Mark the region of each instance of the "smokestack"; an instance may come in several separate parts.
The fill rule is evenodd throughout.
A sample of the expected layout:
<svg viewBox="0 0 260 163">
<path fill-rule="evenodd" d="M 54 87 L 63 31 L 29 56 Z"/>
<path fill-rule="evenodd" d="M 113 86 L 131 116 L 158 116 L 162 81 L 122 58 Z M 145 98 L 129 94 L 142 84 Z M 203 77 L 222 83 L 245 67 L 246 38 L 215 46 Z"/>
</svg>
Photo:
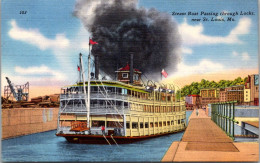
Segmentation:
<svg viewBox="0 0 260 163">
<path fill-rule="evenodd" d="M 132 52 L 130 52 L 130 84 L 133 84 L 133 70 L 134 72 L 133 67 L 133 59 L 134 53 Z"/>
<path fill-rule="evenodd" d="M 95 55 L 95 62 L 94 60 L 95 64 L 95 77 L 98 81 L 99 77 L 99 59 L 98 55 Z"/>
</svg>

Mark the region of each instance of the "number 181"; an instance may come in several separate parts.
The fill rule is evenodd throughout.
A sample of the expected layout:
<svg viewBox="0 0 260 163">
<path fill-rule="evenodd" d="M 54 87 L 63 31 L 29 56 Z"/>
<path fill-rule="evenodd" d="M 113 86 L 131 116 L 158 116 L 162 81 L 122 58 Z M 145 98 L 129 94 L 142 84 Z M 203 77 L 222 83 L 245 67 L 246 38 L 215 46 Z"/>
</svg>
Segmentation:
<svg viewBox="0 0 260 163">
<path fill-rule="evenodd" d="M 28 12 L 26 11 L 20 11 L 20 14 L 26 14 Z"/>
</svg>

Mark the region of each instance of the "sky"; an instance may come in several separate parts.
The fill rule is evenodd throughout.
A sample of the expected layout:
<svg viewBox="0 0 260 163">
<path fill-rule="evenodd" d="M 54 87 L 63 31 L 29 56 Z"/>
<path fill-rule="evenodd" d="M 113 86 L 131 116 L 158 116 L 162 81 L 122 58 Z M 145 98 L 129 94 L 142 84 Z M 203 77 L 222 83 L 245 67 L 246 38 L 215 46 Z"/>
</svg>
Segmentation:
<svg viewBox="0 0 260 163">
<path fill-rule="evenodd" d="M 76 1 L 72 0 L 47 0 L 43 1 L 37 0 L 1 0 L 1 7 L 2 12 L 1 19 L 1 90 L 7 83 L 5 77 L 9 77 L 12 82 L 17 85 L 25 84 L 28 81 L 32 87 L 48 87 L 59 88 L 65 85 L 74 84 L 78 79 L 78 74 L 77 67 L 79 60 L 79 53 L 83 54 L 85 66 L 85 71 L 87 66 L 86 62 L 89 51 L 88 40 L 91 35 L 83 25 L 80 19 L 74 16 L 73 13 Z M 258 70 L 258 12 L 257 8 L 258 4 L 257 0 L 194 0 L 138 0 L 138 7 L 143 7 L 148 9 L 153 8 L 171 15 L 173 20 L 178 24 L 178 30 L 181 37 L 181 45 L 179 51 L 181 58 L 176 71 L 165 69 L 170 77 L 183 77 L 196 74 L 200 75 L 207 73 L 226 72 L 254 70 Z M 231 16 L 220 15 L 219 13 L 230 14 L 238 12 L 239 15 Z M 226 21 L 211 21 L 212 17 L 214 19 L 223 19 Z M 235 21 L 227 21 L 227 17 L 231 17 Z M 25 10 L 27 14 L 20 14 Z M 189 11 L 194 15 L 188 15 Z M 203 21 L 203 17 L 209 20 Z M 193 21 L 195 20 L 202 19 L 199 21 Z"/>
</svg>

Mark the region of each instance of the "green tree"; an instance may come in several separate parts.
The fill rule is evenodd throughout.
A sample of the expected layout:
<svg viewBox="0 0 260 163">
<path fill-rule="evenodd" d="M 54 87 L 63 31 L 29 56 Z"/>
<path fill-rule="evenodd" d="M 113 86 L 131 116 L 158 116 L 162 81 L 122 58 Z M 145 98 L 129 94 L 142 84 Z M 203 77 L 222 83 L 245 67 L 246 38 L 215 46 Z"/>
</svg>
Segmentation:
<svg viewBox="0 0 260 163">
<path fill-rule="evenodd" d="M 244 78 L 244 82 L 245 84 L 248 79 L 248 77 L 246 77 Z"/>
<path fill-rule="evenodd" d="M 222 88 L 229 87 L 235 85 L 239 85 L 244 84 L 247 79 L 247 77 L 246 76 L 243 80 L 241 77 L 237 77 L 236 79 L 232 81 L 228 80 L 220 80 L 219 82 L 211 81 L 203 79 L 199 82 L 193 82 L 189 85 L 185 85 L 181 90 L 181 94 L 179 90 L 177 92 L 177 98 L 179 95 L 179 100 L 181 95 L 181 97 L 183 97 L 189 95 L 194 94 L 198 95 L 200 93 L 200 89 L 207 88 Z"/>
<path fill-rule="evenodd" d="M 181 96 L 183 97 L 180 92 L 180 91 L 179 89 L 176 93 L 176 96 L 177 100 L 180 100 Z"/>
<path fill-rule="evenodd" d="M 200 91 L 199 89 L 196 89 L 192 90 L 191 94 L 193 94 L 197 95 L 201 92 Z"/>
</svg>

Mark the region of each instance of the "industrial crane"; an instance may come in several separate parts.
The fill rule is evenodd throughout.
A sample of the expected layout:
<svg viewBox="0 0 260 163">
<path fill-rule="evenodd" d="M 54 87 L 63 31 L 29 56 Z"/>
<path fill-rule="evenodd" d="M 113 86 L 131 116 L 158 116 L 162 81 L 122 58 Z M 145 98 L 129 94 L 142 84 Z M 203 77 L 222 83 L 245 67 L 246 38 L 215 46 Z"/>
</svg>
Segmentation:
<svg viewBox="0 0 260 163">
<path fill-rule="evenodd" d="M 7 82 L 11 91 L 11 92 L 16 100 L 16 101 L 20 101 L 25 100 L 23 101 L 28 101 L 29 89 L 29 85 L 28 81 L 25 85 L 19 85 L 15 86 L 13 85 L 8 77 L 6 77 Z M 11 93 L 8 93 L 8 89 L 5 89 L 5 93 L 6 91 L 8 95 L 9 94 Z M 15 87 L 17 88 L 17 93 L 15 88 Z"/>
</svg>

